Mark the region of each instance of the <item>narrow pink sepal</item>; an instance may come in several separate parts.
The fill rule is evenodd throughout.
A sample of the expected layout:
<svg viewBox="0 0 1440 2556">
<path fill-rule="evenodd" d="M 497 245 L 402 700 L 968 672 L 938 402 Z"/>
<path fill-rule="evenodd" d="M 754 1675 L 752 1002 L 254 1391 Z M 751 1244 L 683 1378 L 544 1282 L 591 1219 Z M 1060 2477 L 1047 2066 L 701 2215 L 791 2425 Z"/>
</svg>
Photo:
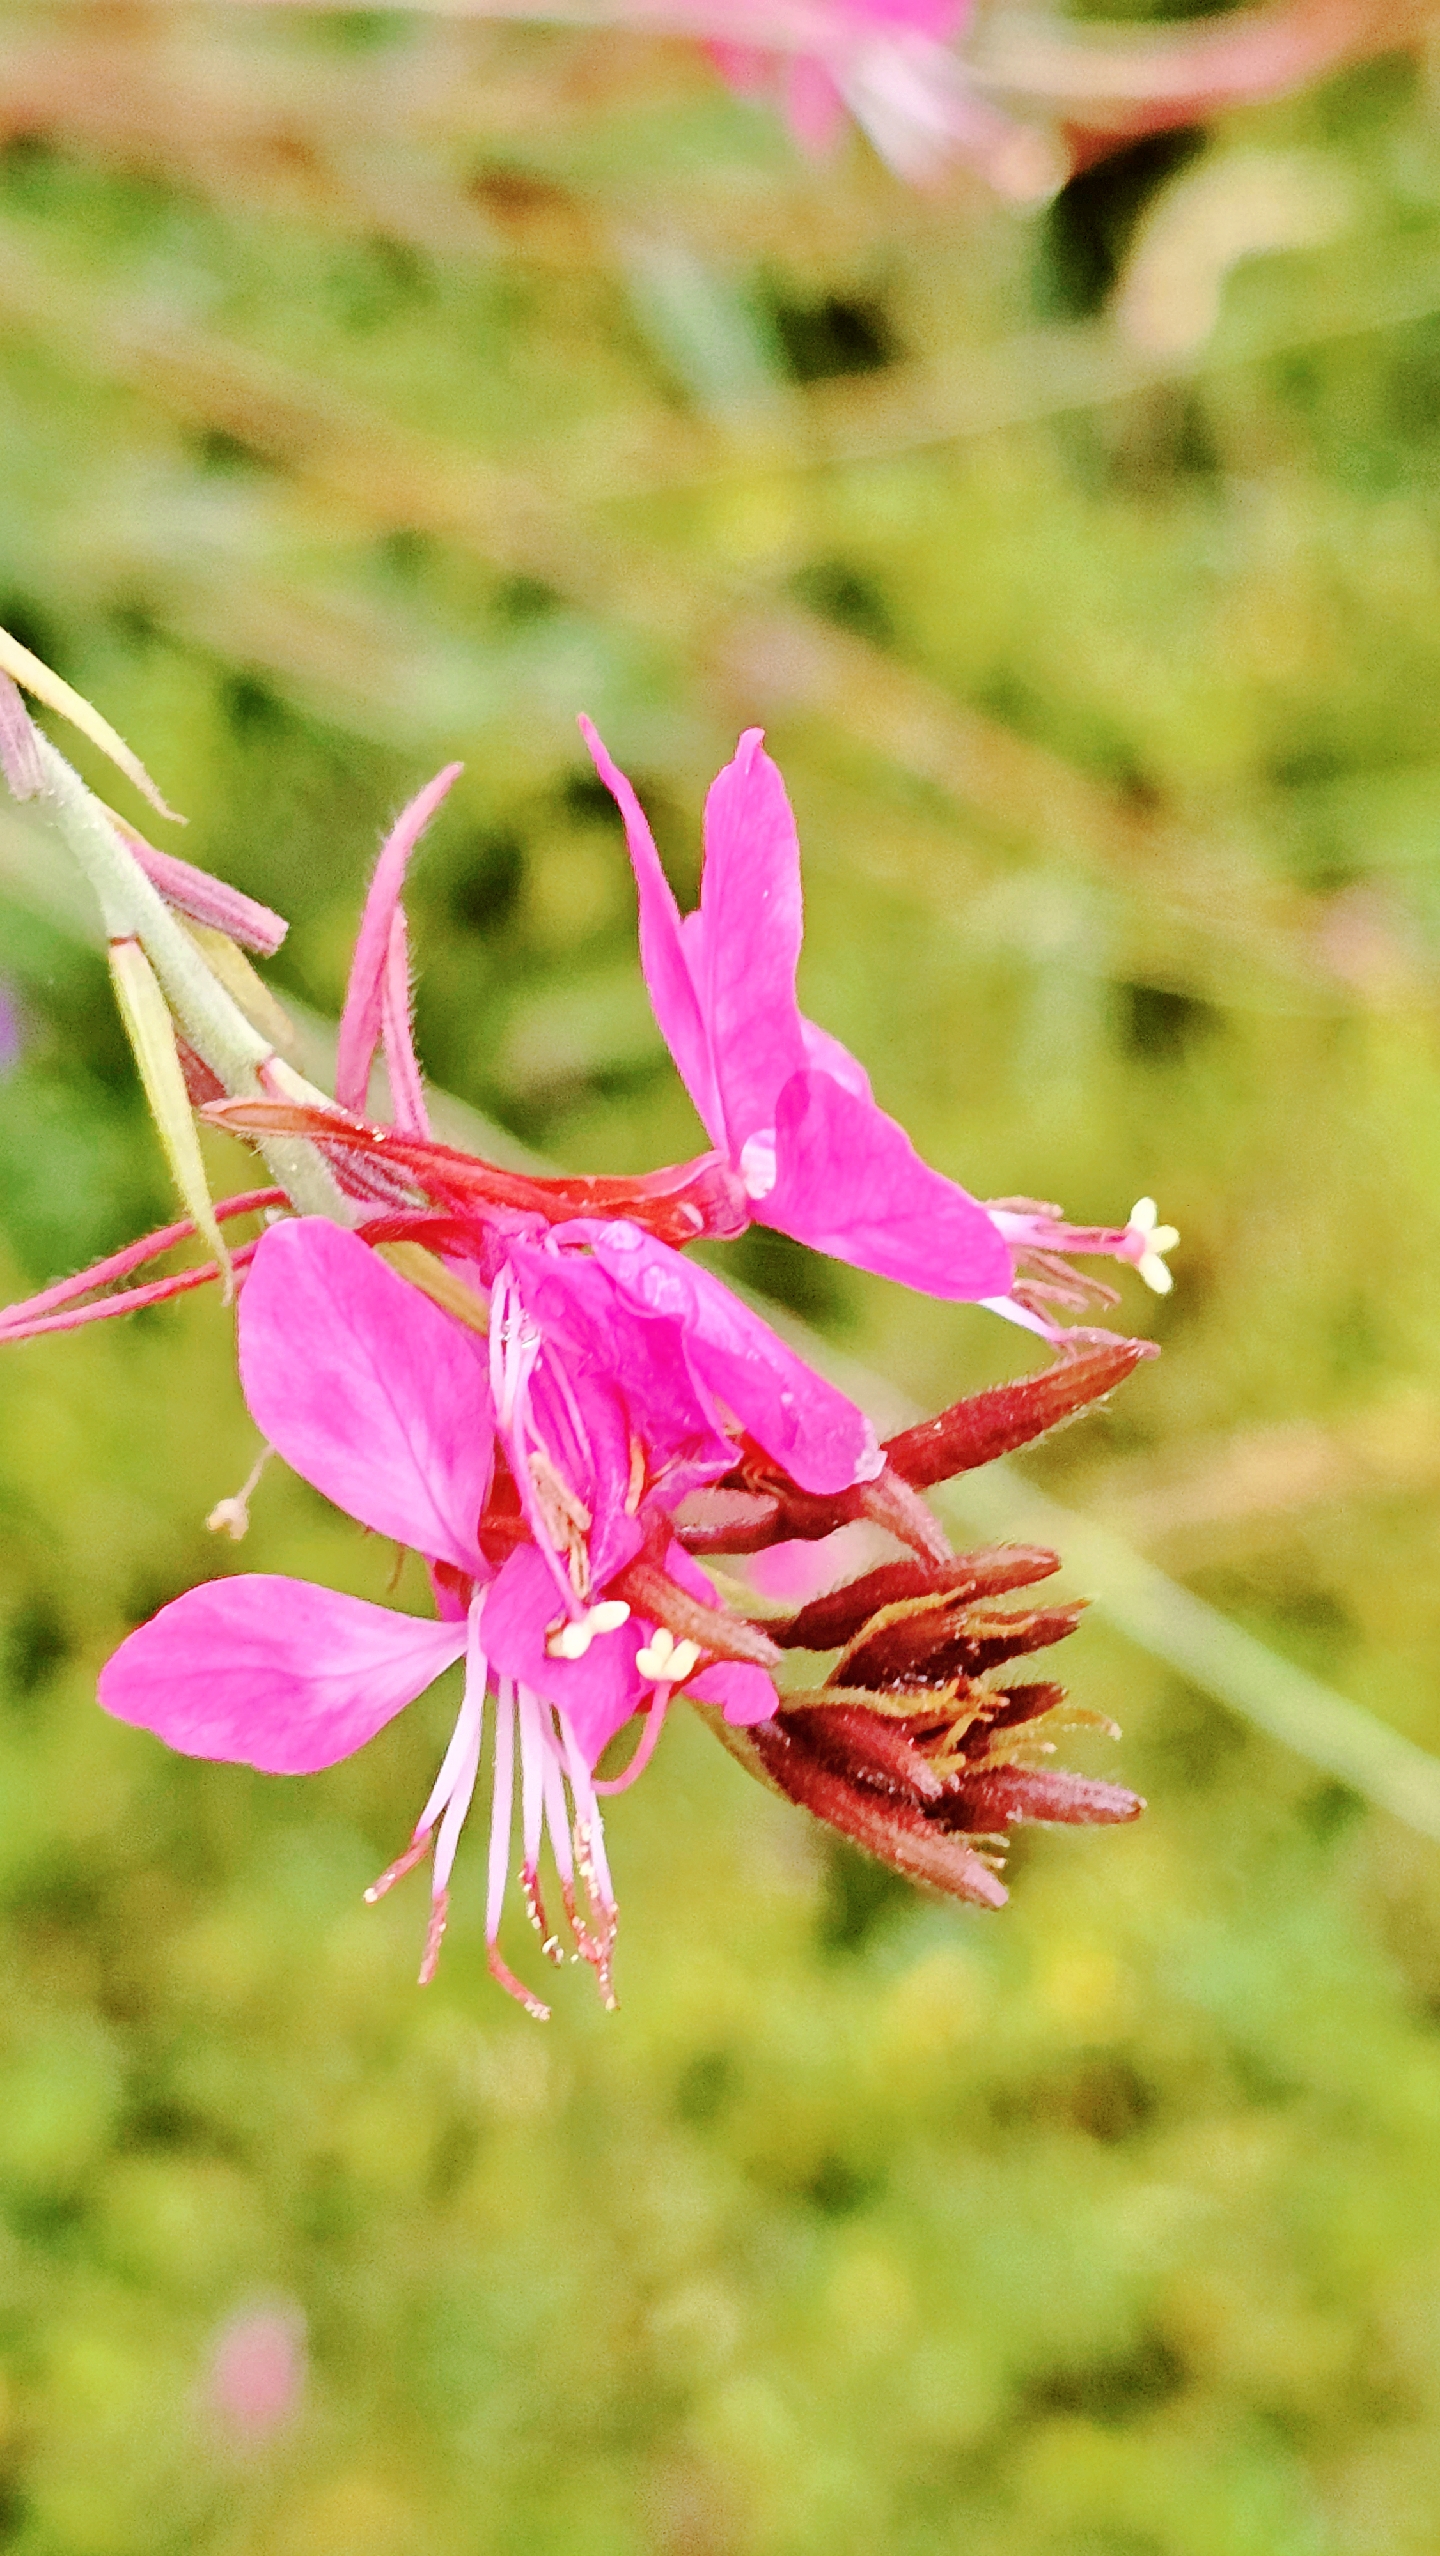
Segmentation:
<svg viewBox="0 0 1440 2556">
<path fill-rule="evenodd" d="M 346 1595 L 277 1575 L 246 1575 L 208 1583 L 183 1595 L 128 1638 L 101 1671 L 98 1699 L 113 1716 L 151 1731 L 182 1753 L 250 1765 L 264 1772 L 302 1775 L 333 1765 L 361 1747 L 464 1652 L 466 1628 L 412 1617 Z"/>
<path fill-rule="evenodd" d="M 85 1270 L 55 1283 L 26 1299 L 0 1310 L 0 1336 L 10 1336 L 10 1326 L 49 1313 L 123 1277 L 182 1242 L 192 1239 L 197 1231 L 193 1221 L 185 1217 L 136 1241 Z M 235 1194 L 215 1205 L 217 1222 L 284 1203 L 284 1192 L 274 1187 Z"/>
<path fill-rule="evenodd" d="M 476 1537 L 494 1460 L 489 1383 L 473 1337 L 384 1264 L 358 1237 L 318 1217 L 277 1224 L 262 1238 L 240 1302 L 240 1376 L 251 1413 L 265 1437 L 306 1480 L 372 1530 L 483 1577 Z"/>
<path fill-rule="evenodd" d="M 805 1364 L 772 1330 L 710 1273 L 623 1220 L 591 1228 L 594 1251 L 632 1302 L 681 1325 L 692 1372 L 750 1435 L 808 1492 L 835 1493 L 879 1471 L 879 1456 L 872 1426 L 858 1407 Z"/>
<path fill-rule="evenodd" d="M 756 1217 L 820 1251 L 937 1297 L 967 1302 L 1008 1295 L 1014 1276 L 1010 1253 L 985 1209 L 954 1183 L 925 1164 L 896 1120 L 841 1085 L 831 1074 L 811 1068 L 792 1078 L 781 1093 L 776 1118 L 776 1183 L 755 1206 Z"/>
<path fill-rule="evenodd" d="M 621 814 L 638 890 L 641 963 L 655 1016 L 691 1098 L 713 1144 L 724 1150 L 727 1142 L 708 1033 L 675 898 L 665 876 L 651 830 L 631 784 L 613 762 L 592 723 L 582 715 L 578 723 L 600 777 L 613 796 Z"/>
<path fill-rule="evenodd" d="M 399 816 L 382 849 L 365 904 L 351 968 L 339 1032 L 336 1069 L 336 1100 L 342 1108 L 364 1115 L 371 1067 L 383 1031 L 385 974 L 390 947 L 392 918 L 397 910 L 408 862 L 423 832 L 464 767 L 459 762 L 446 767 L 420 790 Z"/>
<path fill-rule="evenodd" d="M 708 1033 L 731 1159 L 737 1160 L 748 1137 L 773 1125 L 778 1091 L 807 1059 L 794 987 L 803 931 L 799 846 L 794 818 L 778 768 L 763 751 L 763 731 L 752 729 L 743 734 L 735 755 L 711 786 L 705 808 L 700 953 L 690 957 Z"/>
<path fill-rule="evenodd" d="M 24 1308 L 9 1308 L 0 1323 L 0 1345 L 60 1332 L 71 1331 L 101 1320 L 122 1316 L 165 1301 L 215 1280 L 220 1274 L 217 1263 L 211 1261 L 164 1278 L 61 1311 L 24 1320 L 10 1320 L 12 1314 L 23 1313 Z M 229 1253 L 229 1274 L 233 1278 L 244 1273 L 259 1246 L 253 1242 Z"/>
<path fill-rule="evenodd" d="M 390 1088 L 392 1125 L 401 1135 L 429 1142 L 431 1130 L 412 1030 L 407 923 L 403 909 L 397 905 L 392 916 L 382 992 L 382 1044 Z"/>
<path fill-rule="evenodd" d="M 154 848 L 128 821 L 109 810 L 110 819 L 150 881 L 173 908 L 195 921 L 223 932 L 229 939 L 261 956 L 272 956 L 281 947 L 289 928 L 286 920 L 265 906 L 186 861 Z"/>
</svg>

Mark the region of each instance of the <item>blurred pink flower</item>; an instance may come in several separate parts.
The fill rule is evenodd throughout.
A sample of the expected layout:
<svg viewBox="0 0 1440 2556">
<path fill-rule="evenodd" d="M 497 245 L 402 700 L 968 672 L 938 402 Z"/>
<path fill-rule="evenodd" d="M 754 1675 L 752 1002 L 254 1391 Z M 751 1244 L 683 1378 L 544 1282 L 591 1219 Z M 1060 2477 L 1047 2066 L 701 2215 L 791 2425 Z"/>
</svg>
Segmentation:
<svg viewBox="0 0 1440 2556">
<path fill-rule="evenodd" d="M 307 2380 L 306 2324 L 303 2312 L 296 2303 L 281 2300 L 244 2307 L 227 2320 L 214 2338 L 202 2392 L 205 2410 L 236 2448 L 257 2449 L 296 2417 L 303 2401 Z"/>
<path fill-rule="evenodd" d="M 832 144 L 848 112 L 899 174 L 917 183 L 933 179 L 956 154 L 988 159 L 1013 130 L 971 93 L 952 47 L 970 16 L 970 0 L 811 0 L 811 6 L 757 9 L 737 0 L 715 0 L 705 14 L 714 30 L 709 49 L 723 75 L 740 93 L 773 95 L 801 146 L 817 152 Z"/>
</svg>

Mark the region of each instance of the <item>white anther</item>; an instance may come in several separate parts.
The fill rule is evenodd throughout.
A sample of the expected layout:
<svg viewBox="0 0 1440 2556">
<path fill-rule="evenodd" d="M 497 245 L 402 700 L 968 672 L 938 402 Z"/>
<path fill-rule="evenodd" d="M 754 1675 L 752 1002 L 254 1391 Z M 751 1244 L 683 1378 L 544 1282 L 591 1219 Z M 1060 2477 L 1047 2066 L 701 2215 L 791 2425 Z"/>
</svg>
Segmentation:
<svg viewBox="0 0 1440 2556">
<path fill-rule="evenodd" d="M 1174 1280 L 1165 1257 L 1178 1243 L 1181 1237 L 1177 1228 L 1157 1223 L 1158 1210 L 1155 1200 L 1145 1197 L 1136 1202 L 1127 1221 L 1129 1231 L 1142 1238 L 1143 1248 L 1135 1264 L 1142 1281 L 1157 1295 L 1167 1294 L 1173 1288 Z"/>
<path fill-rule="evenodd" d="M 550 1656 L 573 1660 L 581 1659 L 589 1649 L 593 1637 L 587 1619 L 567 1620 L 547 1635 L 546 1649 Z"/>
<path fill-rule="evenodd" d="M 657 1683 L 674 1684 L 689 1676 L 701 1656 L 699 1646 L 688 1639 L 677 1642 L 668 1627 L 658 1626 L 647 1645 L 636 1655 L 636 1668 L 642 1676 Z"/>
<path fill-rule="evenodd" d="M 546 1644 L 547 1653 L 553 1657 L 576 1660 L 584 1657 L 596 1636 L 614 1631 L 628 1620 L 631 1609 L 625 1601 L 612 1600 L 598 1602 L 580 1619 L 569 1620 L 548 1632 Z"/>
<path fill-rule="evenodd" d="M 268 1445 L 262 1451 L 238 1493 L 221 1499 L 207 1516 L 205 1523 L 211 1533 L 226 1533 L 232 1541 L 242 1541 L 249 1528 L 249 1502 L 257 1487 L 272 1450 Z"/>
</svg>

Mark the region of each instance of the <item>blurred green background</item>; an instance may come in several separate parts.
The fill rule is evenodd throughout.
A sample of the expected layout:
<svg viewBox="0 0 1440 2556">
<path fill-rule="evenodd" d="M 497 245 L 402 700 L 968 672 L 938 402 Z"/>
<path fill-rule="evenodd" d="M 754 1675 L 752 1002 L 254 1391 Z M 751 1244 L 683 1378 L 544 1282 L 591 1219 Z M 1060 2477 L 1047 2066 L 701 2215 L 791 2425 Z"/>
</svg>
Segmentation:
<svg viewBox="0 0 1440 2556">
<path fill-rule="evenodd" d="M 183 848 L 294 918 L 275 984 L 333 1014 L 368 866 L 387 816 L 445 758 L 468 766 L 414 873 L 419 1041 L 434 1079 L 577 1170 L 677 1159 L 697 1133 L 644 1002 L 624 852 L 572 726 L 587 708 L 642 788 L 678 884 L 694 886 L 702 791 L 744 722 L 763 721 L 796 800 L 807 858 L 806 1006 L 856 1047 L 928 1156 L 983 1194 L 1030 1192 L 1107 1221 L 1149 1190 L 1185 1232 L 1173 1300 L 1123 1304 L 1166 1355 L 1028 1468 L 1294 1660 L 1438 1751 L 1440 1349 L 1433 1309 L 1440 1228 L 1440 113 L 1424 48 L 1104 161 L 1029 215 L 966 182 L 910 195 L 854 140 L 816 165 L 684 47 L 608 33 L 16 1 L 0 28 L 0 617 L 101 705 L 192 819 Z M 441 1691 L 349 1765 L 300 1785 L 180 1760 L 95 1709 L 95 1669 L 128 1624 L 217 1567 L 283 1568 L 382 1595 L 389 1559 L 274 1467 L 242 1554 L 203 1529 L 254 1454 L 220 1306 L 200 1303 L 5 1355 L 0 1393 L 1 2544 L 54 2556 L 1433 2556 L 1440 2530 L 1440 1853 L 1092 1624 L 1070 1647 L 1073 1689 L 1125 1727 L 1076 1755 L 1151 1797 L 1138 1828 L 1027 1836 L 1000 1918 L 929 1902 L 824 1839 L 683 1721 L 609 1823 L 623 1913 L 618 2017 L 570 1974 L 542 2031 L 486 1983 L 473 1837 L 438 1982 L 417 1992 L 423 1886 L 360 1905 L 424 1799 L 448 1722 Z M 0 829 L 0 958 L 24 1047 L 0 1094 L 0 1263 L 16 1295 L 170 1212 L 99 960 L 66 920 L 72 891 L 13 818 Z M 1024 1346 L 976 1311 L 917 1302 L 756 1232 L 724 1263 L 930 1406 L 1027 1364 Z M 310 2353 L 288 2420 L 244 2429 L 216 2371 L 235 2317 L 270 2315 Z"/>
</svg>

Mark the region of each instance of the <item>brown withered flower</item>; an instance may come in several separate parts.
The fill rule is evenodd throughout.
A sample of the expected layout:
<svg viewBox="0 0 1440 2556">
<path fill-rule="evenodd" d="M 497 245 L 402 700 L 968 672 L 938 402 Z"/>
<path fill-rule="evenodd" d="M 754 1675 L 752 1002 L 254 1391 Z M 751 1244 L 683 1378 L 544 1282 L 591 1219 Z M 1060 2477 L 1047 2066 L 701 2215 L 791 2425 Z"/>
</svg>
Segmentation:
<svg viewBox="0 0 1440 2556">
<path fill-rule="evenodd" d="M 1078 1339 L 1070 1354 L 1042 1372 L 972 1396 L 886 1442 L 884 1472 L 832 1501 L 802 1492 L 756 1450 L 728 1481 L 694 1501 L 681 1538 L 697 1553 L 753 1553 L 782 1540 L 820 1538 L 861 1517 L 884 1527 L 911 1551 L 763 1626 L 768 1638 L 787 1652 L 834 1655 L 818 1682 L 784 1690 L 776 1716 L 743 1731 L 711 1719 L 728 1747 L 754 1774 L 855 1844 L 918 1883 L 995 1908 L 1008 1898 L 998 1870 L 1016 1823 L 1103 1824 L 1132 1820 L 1145 1806 L 1129 1789 L 1066 1772 L 1050 1763 L 1061 1735 L 1080 1728 L 1120 1735 L 1108 1717 L 1070 1703 L 1062 1684 L 1008 1678 L 1015 1663 L 1062 1640 L 1077 1627 L 1084 1601 L 998 1603 L 1034 1588 L 1061 1567 L 1055 1552 L 1017 1543 L 956 1555 L 920 1492 L 1033 1441 L 1092 1405 L 1132 1372 L 1152 1344 L 1100 1334 Z"/>
</svg>

